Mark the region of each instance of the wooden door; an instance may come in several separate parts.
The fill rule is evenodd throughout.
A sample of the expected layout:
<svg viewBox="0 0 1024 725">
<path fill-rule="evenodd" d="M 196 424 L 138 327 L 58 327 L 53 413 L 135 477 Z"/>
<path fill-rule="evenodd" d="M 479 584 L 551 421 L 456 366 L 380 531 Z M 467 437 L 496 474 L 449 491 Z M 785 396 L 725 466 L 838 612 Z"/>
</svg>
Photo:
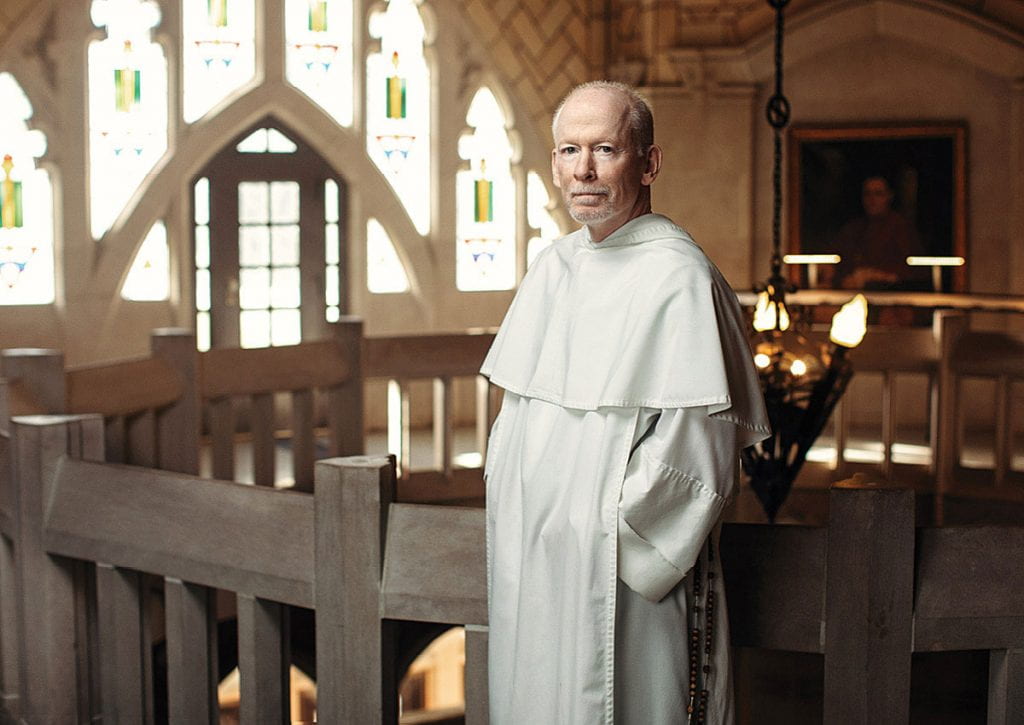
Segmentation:
<svg viewBox="0 0 1024 725">
<path fill-rule="evenodd" d="M 194 232 L 197 333 L 198 347 L 260 347 L 291 344 L 326 336 L 328 322 L 347 312 L 344 218 L 345 186 L 324 160 L 292 133 L 269 119 L 237 138 L 209 162 L 194 182 Z"/>
</svg>

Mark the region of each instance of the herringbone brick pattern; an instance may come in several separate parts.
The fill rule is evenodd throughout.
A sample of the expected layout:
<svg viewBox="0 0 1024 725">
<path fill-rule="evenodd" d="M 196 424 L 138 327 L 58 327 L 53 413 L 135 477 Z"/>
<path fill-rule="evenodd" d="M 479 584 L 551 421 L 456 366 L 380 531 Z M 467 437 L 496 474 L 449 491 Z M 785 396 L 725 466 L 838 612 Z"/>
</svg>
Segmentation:
<svg viewBox="0 0 1024 725">
<path fill-rule="evenodd" d="M 601 75 L 604 68 L 604 4 L 590 0 L 455 0 L 462 6 L 508 87 L 522 106 L 519 110 L 543 128 L 556 104 L 572 86 Z"/>
</svg>

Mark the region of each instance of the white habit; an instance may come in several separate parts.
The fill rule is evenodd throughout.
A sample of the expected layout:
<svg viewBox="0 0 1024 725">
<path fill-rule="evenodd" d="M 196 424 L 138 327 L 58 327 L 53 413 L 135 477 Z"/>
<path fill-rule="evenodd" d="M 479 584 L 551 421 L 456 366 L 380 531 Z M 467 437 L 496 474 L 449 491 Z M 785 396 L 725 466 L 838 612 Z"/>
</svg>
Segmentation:
<svg viewBox="0 0 1024 725">
<path fill-rule="evenodd" d="M 654 725 L 685 722 L 690 670 L 687 602 L 695 560 L 707 557 L 707 543 L 736 484 L 739 449 L 768 436 L 769 429 L 735 294 L 688 234 L 663 216 L 648 214 L 631 221 L 599 243 L 591 242 L 586 227 L 557 241 L 538 256 L 518 291 L 481 370 L 506 391 L 502 408 L 492 430 L 486 466 L 489 609 L 490 723 L 526 725 Z M 712 580 L 716 593 L 714 640 L 708 678 L 707 723 L 727 723 L 733 719 L 726 614 L 721 575 Z"/>
</svg>

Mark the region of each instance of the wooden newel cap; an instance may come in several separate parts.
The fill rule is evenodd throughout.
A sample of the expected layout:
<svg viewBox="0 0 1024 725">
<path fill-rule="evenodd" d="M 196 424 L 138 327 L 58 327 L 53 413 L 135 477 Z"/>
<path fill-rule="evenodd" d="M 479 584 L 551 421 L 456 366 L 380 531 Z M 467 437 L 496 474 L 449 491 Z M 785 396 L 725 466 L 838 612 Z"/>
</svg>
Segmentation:
<svg viewBox="0 0 1024 725">
<path fill-rule="evenodd" d="M 886 480 L 882 480 L 868 479 L 866 475 L 862 473 L 856 473 L 850 478 L 832 483 L 830 489 L 835 490 L 910 490 L 907 486 Z"/>
</svg>

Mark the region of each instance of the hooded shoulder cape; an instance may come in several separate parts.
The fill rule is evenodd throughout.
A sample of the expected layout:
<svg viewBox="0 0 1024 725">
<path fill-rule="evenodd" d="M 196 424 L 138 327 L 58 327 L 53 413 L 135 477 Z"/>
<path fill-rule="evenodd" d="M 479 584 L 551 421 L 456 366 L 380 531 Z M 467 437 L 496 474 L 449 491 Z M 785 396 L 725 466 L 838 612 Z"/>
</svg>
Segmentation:
<svg viewBox="0 0 1024 725">
<path fill-rule="evenodd" d="M 538 256 L 509 309 L 481 370 L 494 384 L 524 397 L 538 399 L 569 408 L 593 410 L 603 407 L 657 408 L 661 409 L 706 406 L 709 415 L 732 422 L 747 433 L 741 443 L 756 442 L 770 432 L 756 376 L 750 374 L 750 350 L 743 333 L 745 324 L 734 293 L 688 233 L 661 215 L 648 214 L 631 221 L 599 243 L 591 242 L 586 227 L 556 241 Z"/>
</svg>

